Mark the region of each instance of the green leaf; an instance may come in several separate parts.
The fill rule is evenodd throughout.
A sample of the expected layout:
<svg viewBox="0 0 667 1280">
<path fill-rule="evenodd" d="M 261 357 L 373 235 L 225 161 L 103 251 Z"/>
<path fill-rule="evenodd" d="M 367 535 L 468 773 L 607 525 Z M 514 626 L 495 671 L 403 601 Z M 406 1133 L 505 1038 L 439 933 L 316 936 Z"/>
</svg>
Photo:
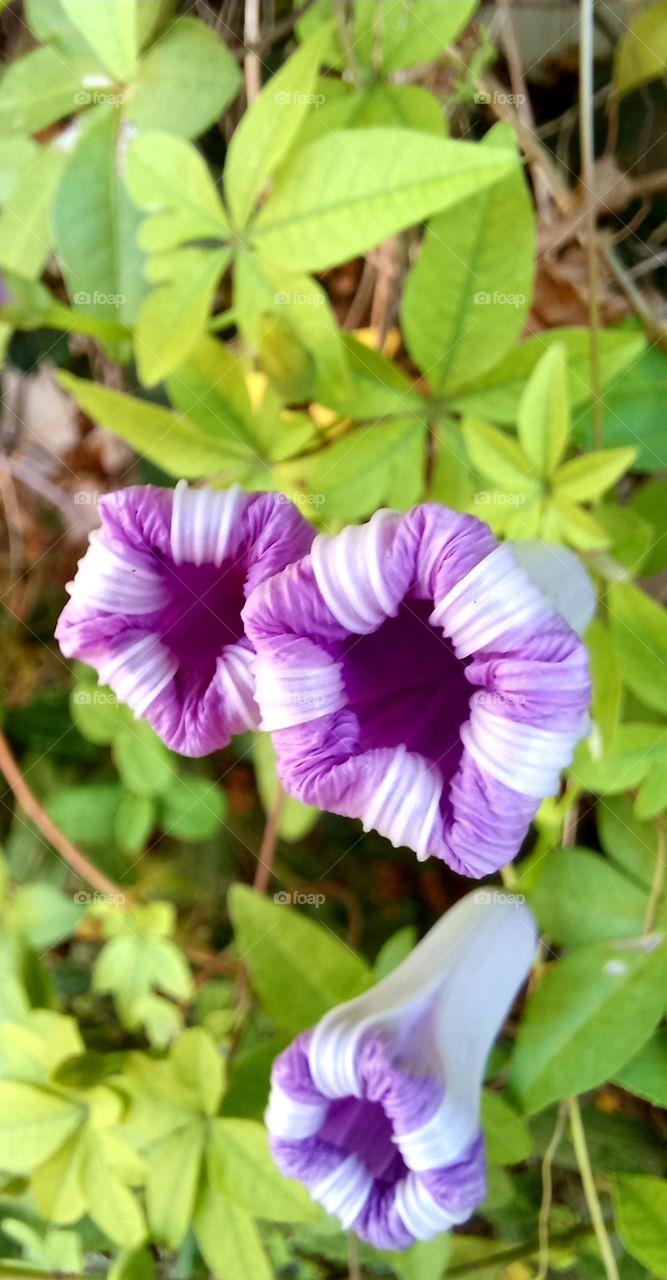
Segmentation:
<svg viewBox="0 0 667 1280">
<path fill-rule="evenodd" d="M 267 1132 L 264 1125 L 251 1119 L 221 1118 L 214 1121 L 210 1133 L 208 1153 L 208 1176 L 214 1188 L 240 1208 L 255 1216 L 278 1222 L 299 1222 L 315 1220 L 321 1217 L 321 1212 L 300 1183 L 286 1179 L 279 1173 L 269 1149 Z"/>
<path fill-rule="evenodd" d="M 430 1241 L 418 1241 L 405 1251 L 383 1253 L 400 1280 L 441 1280 L 447 1269 L 451 1251 L 451 1236 L 443 1233 Z"/>
<path fill-rule="evenodd" d="M 255 246 L 266 258 L 298 271 L 321 271 L 362 253 L 423 218 L 499 182 L 517 165 L 516 155 L 508 150 L 449 140 L 398 129 L 376 129 L 335 133 L 316 140 L 298 152 L 276 177 L 275 186 L 253 225 Z"/>
<path fill-rule="evenodd" d="M 155 825 L 156 819 L 156 811 L 153 799 L 149 796 L 141 796 L 128 791 L 122 793 L 115 820 L 114 826 L 117 843 L 122 850 L 129 854 L 137 854 L 143 851 Z"/>
<path fill-rule="evenodd" d="M 75 306 L 90 314 L 105 317 L 122 324 L 132 324 L 146 289 L 142 275 L 142 255 L 137 247 L 136 236 L 139 216 L 127 195 L 117 173 L 118 118 L 111 110 L 90 123 L 68 161 L 54 197 L 51 214 L 56 251 L 70 296 Z"/>
<path fill-rule="evenodd" d="M 252 410 L 243 366 L 236 355 L 232 355 L 222 343 L 211 337 L 202 337 L 176 371 L 168 377 L 166 384 L 168 395 L 174 406 L 187 416 L 194 425 L 207 433 L 227 455 L 229 467 L 238 466 L 239 478 L 259 461 L 252 429 Z"/>
<path fill-rule="evenodd" d="M 214 30 L 196 18 L 180 17 L 152 47 L 140 62 L 137 76 L 130 88 L 123 112 L 142 130 L 159 129 L 188 138 L 199 136 L 220 116 L 239 91 L 241 79 L 238 63 Z"/>
<path fill-rule="evenodd" d="M 398 930 L 390 936 L 380 949 L 373 966 L 373 977 L 375 982 L 379 982 L 399 965 L 402 961 L 406 959 L 418 941 L 417 932 L 414 926 L 410 925 Z"/>
<path fill-rule="evenodd" d="M 610 538 L 603 526 L 587 511 L 557 495 L 551 505 L 556 521 L 556 526 L 559 530 L 559 539 L 579 550 L 586 551 L 606 548 L 609 544 Z"/>
<path fill-rule="evenodd" d="M 628 570 L 633 577 L 641 572 L 644 577 L 644 563 L 655 537 L 650 525 L 628 504 L 619 505 L 611 498 L 608 502 L 597 504 L 595 510 L 596 521 L 601 525 L 610 540 L 607 556 L 601 566 L 601 571 L 612 581 L 619 580 L 618 565 Z M 615 563 L 609 566 L 608 559 Z"/>
<path fill-rule="evenodd" d="M 601 801 L 597 809 L 598 831 L 602 847 L 613 862 L 648 890 L 653 881 L 658 855 L 658 840 L 655 824 L 639 820 L 633 811 L 633 802 L 621 794 Z"/>
<path fill-rule="evenodd" d="M 140 1012 L 136 1004 L 155 987 L 177 1000 L 187 1000 L 192 994 L 192 978 L 184 955 L 173 942 L 148 930 L 112 937 L 99 954 L 93 970 L 93 990 L 113 993 L 124 1025 L 131 1029 L 140 1024 Z"/>
<path fill-rule="evenodd" d="M 556 492 L 570 501 L 579 502 L 591 502 L 598 498 L 610 488 L 631 466 L 637 455 L 637 450 L 633 448 L 596 451 L 570 460 L 559 467 L 553 478 L 553 485 Z"/>
<path fill-rule="evenodd" d="M 642 782 L 635 800 L 635 809 L 637 816 L 641 819 L 648 819 L 655 818 L 662 814 L 667 807 L 667 762 L 662 762 L 651 766 Z"/>
<path fill-rule="evenodd" d="M 572 774 L 586 790 L 613 796 L 639 785 L 653 763 L 667 760 L 667 746 L 663 729 L 656 724 L 628 723 L 620 725 L 614 735 L 606 756 L 602 757 L 596 745 L 595 755 L 591 752 L 589 739 L 580 744 L 575 753 Z"/>
<path fill-rule="evenodd" d="M 8 1172 L 17 1173 L 29 1172 L 51 1156 L 84 1120 L 84 1112 L 81 1106 L 68 1099 L 27 1084 L 0 1081 L 0 1144 L 2 1152 L 2 1168 Z"/>
<path fill-rule="evenodd" d="M 667 448 L 664 429 L 664 407 L 667 390 L 667 356 L 658 346 L 651 346 L 641 354 L 641 349 L 625 367 L 617 370 L 617 375 L 604 394 L 604 438 L 606 446 L 635 447 L 638 451 L 634 467 L 636 471 L 653 472 L 664 470 L 667 466 Z M 572 438 L 589 449 L 594 448 L 594 433 L 591 409 L 586 408 L 574 417 Z M 624 333 L 626 340 L 636 335 Z M 620 339 L 622 331 L 614 335 Z"/>
<path fill-rule="evenodd" d="M 152 1233 L 158 1242 L 171 1249 L 177 1249 L 185 1237 L 191 1222 L 204 1151 L 206 1132 L 202 1120 L 195 1120 L 160 1143 L 151 1159 L 147 1190 L 148 1215 Z"/>
<path fill-rule="evenodd" d="M 119 81 L 129 81 L 135 75 L 138 49 L 137 0 L 104 0 L 104 4 L 91 4 L 89 0 L 59 0 L 64 12 L 99 58 L 103 66 Z"/>
<path fill-rule="evenodd" d="M 49 1222 L 62 1225 L 76 1222 L 86 1211 L 86 1197 L 82 1185 L 81 1168 L 84 1145 L 84 1128 L 80 1125 L 51 1156 L 34 1171 L 30 1181 L 30 1189 L 39 1211 Z"/>
<path fill-rule="evenodd" d="M 171 1060 L 179 1078 L 191 1093 L 202 1113 L 208 1116 L 214 1116 L 218 1110 L 223 1090 L 223 1068 L 221 1056 L 208 1032 L 201 1028 L 190 1028 L 181 1035 L 171 1051 Z"/>
<path fill-rule="evenodd" d="M 90 96 L 83 88 L 87 78 L 95 71 L 94 60 L 78 57 L 65 59 L 54 48 L 42 47 L 10 63 L 4 73 L 0 95 L 0 135 L 37 133 L 52 123 L 79 110 Z"/>
<path fill-rule="evenodd" d="M 113 740 L 112 755 L 122 781 L 126 789 L 139 796 L 162 796 L 172 784 L 174 776 L 174 760 L 171 754 L 147 723 L 142 721 L 137 721 L 122 728 Z"/>
<path fill-rule="evenodd" d="M 549 858 L 531 899 L 531 905 L 537 916 L 542 932 L 556 943 L 567 946 L 607 939 L 635 937 L 641 934 L 647 899 L 644 892 L 599 856 L 583 849 L 565 848 L 556 850 Z"/>
<path fill-rule="evenodd" d="M 52 235 L 49 220 L 49 212 L 54 193 L 67 159 L 66 154 L 50 146 L 42 146 L 32 164 L 19 178 L 0 216 L 0 268 L 23 277 L 36 278 L 41 274 L 52 248 Z"/>
<path fill-rule="evenodd" d="M 124 1250 L 118 1254 L 112 1263 L 108 1273 L 109 1280 L 155 1280 L 155 1262 L 152 1255 L 147 1247 Z"/>
<path fill-rule="evenodd" d="M 446 5 L 437 0 L 377 0 L 358 0 L 355 9 L 355 52 L 370 65 L 381 66 L 384 75 L 437 58 L 454 41 L 477 7 L 477 0 L 449 0 Z"/>
<path fill-rule="evenodd" d="M 129 149 L 126 159 L 126 181 L 131 200 L 147 214 L 139 235 L 141 247 L 148 253 L 164 252 L 197 240 L 225 241 L 229 234 L 229 225 L 215 184 L 204 160 L 193 145 L 171 134 L 157 131 L 141 134 Z M 179 183 L 174 183 L 174 174 L 179 174 Z"/>
<path fill-rule="evenodd" d="M 667 955 L 664 940 L 653 937 L 626 943 L 593 942 L 578 948 L 551 966 L 527 1001 L 512 1060 L 511 1081 L 529 1114 L 556 1100 L 593 1089 L 614 1074 L 645 1043 L 663 1012 Z"/>
<path fill-rule="evenodd" d="M 128 716 L 127 709 L 119 703 L 114 693 L 107 686 L 79 683 L 70 696 L 70 711 L 73 721 L 81 734 L 89 741 L 98 745 L 109 745 Z"/>
<path fill-rule="evenodd" d="M 294 1032 L 303 1030 L 316 1022 L 331 1007 L 357 993 L 367 974 L 365 963 L 329 930 L 319 926 L 278 901 L 272 902 L 239 883 L 230 889 L 229 902 L 240 957 L 247 962 L 253 985 L 267 1012 L 279 1026 Z M 308 956 L 308 964 L 304 967 L 303 956 Z"/>
<path fill-rule="evenodd" d="M 91 783 L 60 788 L 48 797 L 46 806 L 49 816 L 73 843 L 93 846 L 103 845 L 113 840 L 115 818 L 122 792 L 116 783 Z"/>
<path fill-rule="evenodd" d="M 159 285 L 145 300 L 138 315 L 135 339 L 137 361 L 141 380 L 147 386 L 153 386 L 175 370 L 197 345 L 205 332 L 217 285 L 230 260 L 230 250 L 211 251 L 207 249 L 185 248 L 154 256 L 148 263 L 147 275 L 151 282 Z"/>
<path fill-rule="evenodd" d="M 568 443 L 570 424 L 566 357 L 565 348 L 556 342 L 543 355 L 530 375 L 520 401 L 517 426 L 519 438 L 525 452 L 534 465 L 538 475 L 544 478 L 553 475 Z"/>
<path fill-rule="evenodd" d="M 231 1203 L 210 1185 L 204 1184 L 200 1190 L 192 1225 L 198 1245 L 207 1265 L 216 1275 L 228 1280 L 273 1280 L 274 1272 L 265 1252 L 256 1226 L 251 1216 Z"/>
<path fill-rule="evenodd" d="M 81 1181 L 90 1216 L 110 1240 L 121 1246 L 136 1247 L 146 1238 L 146 1225 L 143 1213 L 135 1196 L 129 1189 L 114 1163 L 113 1156 L 118 1139 L 105 1133 L 89 1133 L 87 1137 L 81 1165 Z"/>
<path fill-rule="evenodd" d="M 435 396 L 454 393 L 469 380 L 471 366 L 480 377 L 513 347 L 522 329 L 529 306 L 532 289 L 535 249 L 534 214 L 523 174 L 519 168 L 495 186 L 473 194 L 430 222 L 419 256 L 406 281 L 402 305 L 402 323 L 407 347 L 414 362 L 425 374 Z"/>
<path fill-rule="evenodd" d="M 645 705 L 667 713 L 667 665 L 664 660 L 667 649 L 667 611 L 643 592 L 629 583 L 613 584 L 609 591 L 610 625 L 619 656 L 624 683 Z"/>
<path fill-rule="evenodd" d="M 277 796 L 279 783 L 276 773 L 276 753 L 269 734 L 256 734 L 253 740 L 252 754 L 258 790 L 265 812 L 269 812 L 273 805 Z M 285 795 L 279 826 L 280 838 L 290 841 L 298 841 L 304 838 L 313 827 L 319 818 L 319 811 L 313 807 L 304 805 L 292 797 Z"/>
<path fill-rule="evenodd" d="M 651 526 L 652 532 L 651 545 L 647 560 L 641 563 L 643 576 L 650 577 L 662 571 L 667 565 L 667 483 L 662 482 L 647 483 L 635 490 L 630 500 L 631 509 L 635 512 Z"/>
<path fill-rule="evenodd" d="M 591 705 L 592 733 L 598 735 L 602 756 L 607 753 L 618 725 L 621 702 L 622 688 L 620 663 L 616 649 L 607 627 L 597 618 L 590 625 L 585 636 L 589 654 L 590 670 L 593 688 Z"/>
<path fill-rule="evenodd" d="M 224 176 L 225 194 L 236 227 L 240 229 L 246 225 L 262 189 L 291 148 L 310 108 L 322 57 L 330 38 L 330 29 L 326 26 L 319 30 L 288 59 L 263 89 L 242 119 L 233 136 L 228 152 Z"/>
<path fill-rule="evenodd" d="M 556 328 L 522 342 L 479 382 L 475 379 L 453 399 L 453 405 L 466 411 L 488 417 L 499 424 L 510 425 L 516 423 L 520 400 L 527 380 L 541 357 L 555 343 L 564 346 L 568 365 L 570 402 L 573 407 L 591 401 L 589 330 L 581 328 Z M 633 365 L 646 346 L 646 340 L 641 334 L 619 330 L 604 330 L 599 333 L 600 374 L 603 386 L 607 386 L 626 368 Z M 605 407 L 609 408 L 613 394 L 608 391 L 605 397 Z M 609 428 L 605 422 L 605 439 L 609 442 Z M 573 430 L 573 438 L 580 440 L 582 436 Z M 628 440 L 619 440 L 619 444 L 627 444 Z"/>
<path fill-rule="evenodd" d="M 216 834 L 226 814 L 226 801 L 224 793 L 216 783 L 204 778 L 188 775 L 187 777 L 179 776 L 172 778 L 168 788 L 161 798 L 160 824 L 165 834 L 173 838 L 193 842 L 207 840 Z"/>
<path fill-rule="evenodd" d="M 462 430 L 469 457 L 473 465 L 481 475 L 501 486 L 503 490 L 518 494 L 535 494 L 539 491 L 537 481 L 531 474 L 531 464 L 519 444 L 505 433 L 480 420 L 468 419 L 463 422 Z"/>
<path fill-rule="evenodd" d="M 403 371 L 383 354 L 348 332 L 342 331 L 341 336 L 350 380 L 333 388 L 328 388 L 329 395 L 324 403 L 337 410 L 342 416 L 357 419 L 381 418 L 387 416 L 421 415 L 424 408 L 423 398 L 413 387 Z"/>
<path fill-rule="evenodd" d="M 629 26 L 624 26 L 624 33 L 616 49 L 613 80 L 619 95 L 630 93 L 648 81 L 664 76 L 667 65 L 667 2 L 659 0 L 632 15 Z"/>
<path fill-rule="evenodd" d="M 486 1141 L 487 1158 L 492 1164 L 509 1165 L 518 1164 L 528 1159 L 532 1153 L 532 1143 L 530 1134 L 523 1119 L 504 1097 L 485 1089 L 482 1094 L 482 1125 Z"/>
<path fill-rule="evenodd" d="M 10 927 L 21 933 L 30 946 L 42 951 L 60 943 L 72 933 L 82 914 L 82 907 L 54 886 L 44 882 L 37 882 L 20 887 L 10 901 Z"/>
<path fill-rule="evenodd" d="M 59 384 L 70 393 L 85 413 L 130 444 L 135 450 L 156 463 L 166 472 L 180 478 L 191 479 L 224 471 L 229 459 L 224 440 L 218 441 L 182 414 L 173 412 L 155 404 L 117 392 L 62 371 L 58 376 Z"/>
<path fill-rule="evenodd" d="M 614 1081 L 628 1091 L 651 1102 L 656 1107 L 667 1108 L 667 1028 L 660 1028 L 652 1038 L 644 1045 L 642 1049 L 615 1074 Z"/>
<path fill-rule="evenodd" d="M 655 1275 L 663 1275 L 667 1270 L 667 1183 L 662 1179 L 649 1176 L 634 1176 L 624 1175 L 615 1180 L 613 1199 L 616 1224 L 620 1236 L 627 1250 Z"/>
</svg>

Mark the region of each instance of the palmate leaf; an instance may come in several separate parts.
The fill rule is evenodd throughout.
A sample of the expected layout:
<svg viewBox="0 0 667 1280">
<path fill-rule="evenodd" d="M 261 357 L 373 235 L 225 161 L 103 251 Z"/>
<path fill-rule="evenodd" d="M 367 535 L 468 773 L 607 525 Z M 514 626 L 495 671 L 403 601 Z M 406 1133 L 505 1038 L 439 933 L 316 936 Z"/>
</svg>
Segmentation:
<svg viewBox="0 0 667 1280">
<path fill-rule="evenodd" d="M 198 136 L 219 117 L 237 94 L 241 84 L 240 66 L 215 31 L 200 20 L 181 16 L 156 43 L 151 46 L 139 63 L 136 76 L 123 107 L 124 115 L 142 130 L 158 129 L 188 138 Z"/>
<path fill-rule="evenodd" d="M 213 1187 L 240 1208 L 257 1217 L 279 1222 L 299 1222 L 316 1220 L 321 1217 L 321 1212 L 300 1183 L 286 1179 L 280 1174 L 271 1155 L 265 1126 L 251 1119 L 217 1118 L 211 1126 L 207 1155 L 208 1176 Z"/>
<path fill-rule="evenodd" d="M 536 477 L 545 478 L 552 476 L 567 446 L 570 430 L 569 393 L 565 347 L 558 343 L 553 343 L 542 356 L 530 375 L 519 404 L 517 424 L 519 439 L 525 453 L 529 459 Z"/>
<path fill-rule="evenodd" d="M 104 67 L 113 77 L 121 81 L 131 80 L 135 74 L 139 47 L 138 0 L 105 0 L 105 4 L 92 4 L 87 0 L 59 0 L 63 11 L 97 56 Z"/>
<path fill-rule="evenodd" d="M 667 1270 L 667 1183 L 662 1179 L 646 1175 L 632 1176 L 627 1175 L 616 1178 L 614 1188 L 614 1210 L 617 1229 L 627 1250 L 655 1275 L 664 1274 Z"/>
<path fill-rule="evenodd" d="M 256 250 L 273 262 L 297 271 L 321 271 L 364 252 L 406 227 L 500 181 L 518 165 L 515 151 L 437 138 L 407 130 L 375 129 L 335 133 L 314 141 L 297 152 L 276 178 L 273 190 L 253 225 L 252 236 Z"/>
<path fill-rule="evenodd" d="M 204 1183 L 200 1189 L 192 1224 L 197 1243 L 206 1263 L 216 1275 L 224 1276 L 226 1280 L 273 1280 L 274 1272 L 262 1244 L 258 1230 L 250 1214 L 235 1206 L 225 1197 L 217 1192 L 212 1185 Z"/>
<path fill-rule="evenodd" d="M 629 583 L 619 583 L 612 586 L 609 593 L 610 607 L 610 625 L 619 656 L 624 683 L 645 705 L 667 713 L 667 667 L 664 662 L 667 649 L 667 611 L 656 601 Z"/>
</svg>

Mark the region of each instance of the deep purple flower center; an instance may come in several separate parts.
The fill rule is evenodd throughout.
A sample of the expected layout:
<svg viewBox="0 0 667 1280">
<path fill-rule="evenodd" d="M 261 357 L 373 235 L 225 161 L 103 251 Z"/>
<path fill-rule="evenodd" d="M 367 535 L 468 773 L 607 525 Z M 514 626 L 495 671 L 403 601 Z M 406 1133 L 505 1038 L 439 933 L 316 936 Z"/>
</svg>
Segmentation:
<svg viewBox="0 0 667 1280">
<path fill-rule="evenodd" d="M 217 660 L 224 646 L 239 641 L 244 633 L 241 611 L 245 602 L 243 567 L 234 562 L 224 562 L 219 568 L 212 564 L 195 565 L 189 564 L 176 565 L 164 557 L 162 568 L 169 590 L 169 603 L 161 612 L 156 628 L 163 641 L 179 661 L 179 674 L 200 688 L 206 687 L 213 676 Z"/>
<path fill-rule="evenodd" d="M 446 783 L 456 770 L 463 750 L 458 729 L 469 717 L 469 700 L 473 691 L 464 674 L 464 663 L 456 657 L 447 638 L 427 621 L 433 608 L 432 601 L 414 600 L 403 601 L 396 617 L 387 619 L 376 631 L 364 636 L 351 636 L 345 643 L 343 651 L 343 678 L 349 703 L 358 717 L 360 728 L 360 751 L 402 745 L 422 755 L 440 770 Z"/>
<path fill-rule="evenodd" d="M 317 1136 L 347 1155 L 355 1155 L 376 1178 L 393 1185 L 407 1173 L 407 1167 L 393 1139 L 393 1127 L 381 1103 L 350 1097 L 332 1102 L 328 1109 L 326 1118 Z"/>
</svg>

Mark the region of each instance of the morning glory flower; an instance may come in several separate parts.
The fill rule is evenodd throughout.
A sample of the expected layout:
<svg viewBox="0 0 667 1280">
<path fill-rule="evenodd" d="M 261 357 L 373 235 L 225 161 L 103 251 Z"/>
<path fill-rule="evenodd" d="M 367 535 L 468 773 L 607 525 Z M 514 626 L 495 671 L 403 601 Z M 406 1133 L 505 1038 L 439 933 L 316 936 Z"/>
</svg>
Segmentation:
<svg viewBox="0 0 667 1280">
<path fill-rule="evenodd" d="M 247 596 L 260 582 L 306 552 L 313 538 L 311 528 L 286 497 L 268 493 L 247 494 L 237 485 L 226 491 L 191 489 L 181 480 L 174 490 L 140 485 L 113 493 L 100 500 L 101 529 L 95 531 L 69 590 L 71 598 L 58 621 L 56 637 L 65 656 L 80 659 L 95 668 L 100 679 L 172 748 L 188 756 L 200 756 L 226 745 L 232 734 L 257 727 L 258 713 L 253 697 L 252 652 L 240 615 Z"/>
<path fill-rule="evenodd" d="M 266 1119 L 272 1153 L 282 1174 L 301 1181 L 316 1201 L 364 1240 L 381 1249 L 405 1249 L 417 1240 L 426 1240 L 466 1220 L 486 1197 L 484 1144 L 480 1124 L 481 1088 L 487 1055 L 528 972 L 536 946 L 536 930 L 530 911 L 510 895 L 479 891 L 464 898 L 444 916 L 403 963 L 369 992 L 330 1011 L 314 1029 L 301 1035 L 275 1060 Z"/>
<path fill-rule="evenodd" d="M 382 509 L 365 525 L 315 539 L 309 554 L 257 588 L 244 610 L 246 630 L 256 650 L 256 698 L 262 714 L 261 727 L 273 733 L 282 784 L 292 796 L 322 809 L 362 820 L 365 830 L 376 829 L 396 846 L 410 846 L 421 859 L 434 854 L 470 877 L 484 876 L 515 857 L 542 798 L 557 793 L 561 768 L 570 763 L 576 742 L 587 732 L 590 689 L 585 646 L 520 564 L 510 544 L 498 545 L 488 527 L 477 519 L 431 504 L 418 506 L 405 515 Z M 580 593 L 582 584 L 565 559 L 542 548 L 551 580 L 570 574 Z"/>
</svg>

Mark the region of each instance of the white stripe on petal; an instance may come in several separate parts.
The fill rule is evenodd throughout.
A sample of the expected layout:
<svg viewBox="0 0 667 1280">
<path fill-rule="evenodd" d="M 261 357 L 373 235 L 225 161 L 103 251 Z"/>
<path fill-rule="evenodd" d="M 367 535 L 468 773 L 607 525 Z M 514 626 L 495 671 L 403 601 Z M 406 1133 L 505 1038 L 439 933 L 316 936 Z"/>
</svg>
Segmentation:
<svg viewBox="0 0 667 1280">
<path fill-rule="evenodd" d="M 407 845 L 413 849 L 421 861 L 429 856 L 429 842 L 438 809 L 442 788 L 442 778 L 421 755 L 408 750 L 401 744 L 395 751 L 383 780 L 369 805 L 365 806 L 362 816 L 364 831 L 377 830 L 396 847 Z"/>
<path fill-rule="evenodd" d="M 548 618 L 550 611 L 542 593 L 530 581 L 526 573 L 518 564 L 510 547 L 505 544 L 497 548 L 475 566 L 435 607 L 429 619 L 431 625 L 438 625 L 452 641 L 457 656 L 463 658 L 490 644 L 509 629 Z"/>
<path fill-rule="evenodd" d="M 192 563 L 199 565 L 210 563 L 219 567 L 225 558 L 233 556 L 238 542 L 238 519 L 244 504 L 245 494 L 239 485 L 234 485 L 227 491 L 217 491 L 206 489 L 190 489 L 186 481 L 180 480 L 174 490 L 171 523 L 171 552 L 175 564 Z"/>
<path fill-rule="evenodd" d="M 578 635 L 583 635 L 593 618 L 597 604 L 595 591 L 589 575 L 576 554 L 563 546 L 536 541 L 527 541 L 510 544 L 517 560 L 524 569 L 533 584 L 539 589 L 553 609 L 563 617 Z"/>
<path fill-rule="evenodd" d="M 341 1160 L 340 1164 L 320 1182 L 309 1187 L 312 1196 L 327 1212 L 340 1220 L 344 1228 L 349 1227 L 361 1212 L 371 1191 L 374 1181 L 374 1177 L 354 1155 Z"/>
<path fill-rule="evenodd" d="M 453 1213 L 438 1205 L 415 1173 L 410 1173 L 398 1183 L 396 1188 L 395 1207 L 406 1229 L 418 1240 L 427 1240 L 470 1217 L 472 1211 L 469 1207 L 457 1213 Z"/>
<path fill-rule="evenodd" d="M 319 1105 L 300 1102 L 292 1098 L 274 1082 L 271 1087 L 269 1102 L 265 1112 L 265 1122 L 269 1133 L 278 1137 L 294 1140 L 301 1140 L 315 1135 L 321 1127 L 328 1109 L 328 1103 Z"/>
<path fill-rule="evenodd" d="M 254 661 L 255 696 L 262 713 L 261 729 L 268 731 L 274 731 L 311 721 L 341 709 L 346 703 L 340 664 L 334 661 L 314 644 L 305 640 L 300 642 L 302 654 L 294 664 L 284 664 L 272 657 L 259 657 Z"/>
<path fill-rule="evenodd" d="M 470 720 L 461 727 L 460 735 L 467 751 L 481 768 L 492 777 L 520 794 L 539 799 L 557 793 L 561 770 L 571 763 L 575 745 L 587 731 L 588 715 L 584 716 L 577 731 L 568 730 L 562 731 L 539 728 L 495 714 L 474 695 L 472 699 Z"/>
<path fill-rule="evenodd" d="M 381 510 L 374 515 L 368 524 L 359 527 L 349 526 L 336 536 L 317 535 L 311 549 L 311 561 L 316 582 L 325 602 L 338 622 L 353 634 L 364 634 L 375 630 L 387 616 L 394 616 L 400 601 L 390 592 L 386 578 L 385 563 L 395 530 L 400 521 L 399 514 L 390 510 Z"/>
<path fill-rule="evenodd" d="M 155 612 L 164 606 L 169 597 L 168 589 L 160 571 L 159 562 L 151 557 L 129 549 L 125 555 L 121 546 L 114 546 L 102 532 L 98 530 L 91 534 L 89 548 L 80 562 L 75 578 L 71 586 L 71 594 L 76 603 L 110 613 L 140 616 Z"/>
<path fill-rule="evenodd" d="M 256 730 L 259 726 L 260 714 L 254 698 L 254 678 L 252 669 L 255 659 L 254 653 L 241 644 L 230 644 L 225 646 L 217 662 L 216 675 L 230 706 L 244 727 L 249 730 Z"/>
<path fill-rule="evenodd" d="M 170 682 L 178 667 L 178 661 L 155 634 L 142 635 L 137 640 L 136 633 L 128 633 L 116 645 L 113 657 L 99 664 L 98 672 L 101 684 L 108 684 L 119 699 L 131 707 L 137 717 L 143 716 L 150 705 Z"/>
</svg>

